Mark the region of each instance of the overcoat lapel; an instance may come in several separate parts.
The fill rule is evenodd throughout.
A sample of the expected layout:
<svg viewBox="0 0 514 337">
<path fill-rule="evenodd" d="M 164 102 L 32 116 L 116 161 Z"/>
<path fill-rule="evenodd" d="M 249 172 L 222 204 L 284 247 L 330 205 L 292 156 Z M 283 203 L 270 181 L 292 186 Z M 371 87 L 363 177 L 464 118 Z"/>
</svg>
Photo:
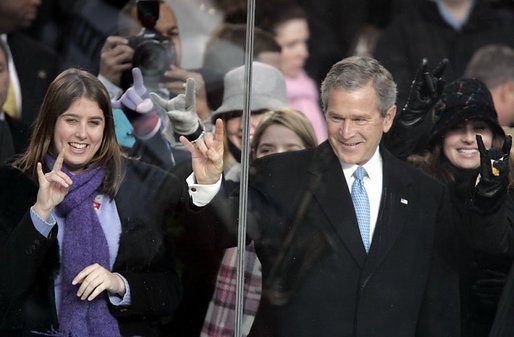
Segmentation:
<svg viewBox="0 0 514 337">
<path fill-rule="evenodd" d="M 409 214 L 410 208 L 408 203 L 412 198 L 409 187 L 412 182 L 405 179 L 394 163 L 396 159 L 386 150 L 381 151 L 384 165 L 383 188 L 379 213 L 369 254 L 366 254 L 360 234 L 355 213 L 348 186 L 343 173 L 339 159 L 335 155 L 330 145 L 327 141 L 319 147 L 314 156 L 310 168 L 310 172 L 318 183 L 310 185 L 316 203 L 327 216 L 330 227 L 329 232 L 335 232 L 342 243 L 360 267 L 364 269 L 365 274 L 371 274 L 380 264 L 390 251 L 409 218 L 414 218 Z"/>
<path fill-rule="evenodd" d="M 412 182 L 404 178 L 408 174 L 401 174 L 399 166 L 394 165 L 395 158 L 386 150 L 382 150 L 381 153 L 383 161 L 383 187 L 379 213 L 368 258 L 364 267 L 364 271 L 363 278 L 372 274 L 387 256 L 389 252 L 396 242 L 399 235 L 408 221 L 414 218 L 410 213 L 409 201 L 413 202 L 409 187 Z"/>
<path fill-rule="evenodd" d="M 329 221 L 328 233 L 336 232 L 340 241 L 362 269 L 366 258 L 366 254 L 359 231 L 351 197 L 344 176 L 340 162 L 334 153 L 328 142 L 319 146 L 314 156 L 309 171 L 318 179 L 315 179 L 318 183 L 310 187 L 314 196 L 315 201 L 321 209 L 326 215 Z M 324 224 L 324 221 L 320 221 L 319 224 Z"/>
</svg>

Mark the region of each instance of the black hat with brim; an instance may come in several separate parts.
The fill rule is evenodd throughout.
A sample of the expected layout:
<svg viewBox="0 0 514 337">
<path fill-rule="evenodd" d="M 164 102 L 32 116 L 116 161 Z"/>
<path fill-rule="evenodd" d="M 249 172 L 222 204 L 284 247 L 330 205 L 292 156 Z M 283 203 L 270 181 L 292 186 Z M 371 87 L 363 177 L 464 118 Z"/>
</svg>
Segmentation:
<svg viewBox="0 0 514 337">
<path fill-rule="evenodd" d="M 434 124 L 431 132 L 430 141 L 430 148 L 432 148 L 448 129 L 457 125 L 465 121 L 477 119 L 486 121 L 496 135 L 504 138 L 505 134 L 498 121 L 497 114 L 489 89 L 480 80 L 467 78 L 456 80 L 445 87 L 440 99 L 436 104 L 434 108 L 433 117 Z"/>
</svg>

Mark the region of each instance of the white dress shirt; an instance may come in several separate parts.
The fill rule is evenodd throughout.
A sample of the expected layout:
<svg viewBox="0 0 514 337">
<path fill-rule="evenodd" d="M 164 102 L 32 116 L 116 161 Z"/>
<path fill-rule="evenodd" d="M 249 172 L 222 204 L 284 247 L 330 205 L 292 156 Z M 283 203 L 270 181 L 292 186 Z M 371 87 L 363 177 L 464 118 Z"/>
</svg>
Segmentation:
<svg viewBox="0 0 514 337">
<path fill-rule="evenodd" d="M 366 170 L 367 175 L 364 179 L 365 188 L 368 196 L 370 207 L 370 242 L 371 244 L 376 224 L 379 211 L 383 185 L 383 163 L 378 146 L 376 151 L 369 161 L 362 166 Z M 351 187 L 355 179 L 352 175 L 358 166 L 355 164 L 348 164 L 341 161 L 343 172 L 350 192 L 351 194 Z"/>
</svg>

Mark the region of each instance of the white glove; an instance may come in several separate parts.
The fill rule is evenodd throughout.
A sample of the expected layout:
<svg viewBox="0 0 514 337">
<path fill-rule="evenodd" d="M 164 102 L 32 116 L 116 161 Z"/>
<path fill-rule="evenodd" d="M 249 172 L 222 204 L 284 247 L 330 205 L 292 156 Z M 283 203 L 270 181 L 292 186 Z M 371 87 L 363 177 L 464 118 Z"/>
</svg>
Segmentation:
<svg viewBox="0 0 514 337">
<path fill-rule="evenodd" d="M 186 85 L 185 94 L 180 94 L 170 100 L 166 100 L 154 93 L 150 93 L 155 102 L 161 106 L 166 112 L 171 121 L 172 128 L 175 133 L 181 135 L 189 135 L 197 131 L 200 124 L 200 120 L 196 112 L 195 93 L 195 81 L 191 78 L 187 78 Z"/>
</svg>

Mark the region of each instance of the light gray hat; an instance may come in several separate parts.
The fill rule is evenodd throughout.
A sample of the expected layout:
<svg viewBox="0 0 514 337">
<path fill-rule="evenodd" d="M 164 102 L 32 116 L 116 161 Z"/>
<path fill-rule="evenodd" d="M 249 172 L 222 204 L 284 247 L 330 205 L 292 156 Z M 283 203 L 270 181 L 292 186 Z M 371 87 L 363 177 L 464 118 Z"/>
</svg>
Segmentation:
<svg viewBox="0 0 514 337">
<path fill-rule="evenodd" d="M 267 109 L 271 110 L 289 107 L 286 91 L 285 79 L 280 71 L 273 66 L 259 62 L 253 62 L 251 105 L 250 111 Z M 222 104 L 213 114 L 212 120 L 214 120 L 222 114 L 227 112 L 236 111 L 242 111 L 244 106 L 244 76 L 245 70 L 243 65 L 228 72 L 224 78 L 224 92 Z"/>
</svg>

